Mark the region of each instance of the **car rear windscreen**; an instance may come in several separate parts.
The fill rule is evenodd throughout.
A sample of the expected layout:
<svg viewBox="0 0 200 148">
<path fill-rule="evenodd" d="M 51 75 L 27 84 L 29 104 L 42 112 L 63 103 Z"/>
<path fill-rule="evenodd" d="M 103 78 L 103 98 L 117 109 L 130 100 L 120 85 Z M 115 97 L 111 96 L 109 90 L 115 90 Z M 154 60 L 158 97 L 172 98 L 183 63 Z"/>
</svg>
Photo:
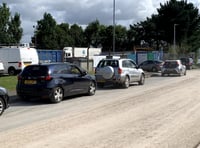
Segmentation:
<svg viewBox="0 0 200 148">
<path fill-rule="evenodd" d="M 32 66 L 28 66 L 26 67 L 25 68 L 22 73 L 22 75 L 26 75 L 27 77 L 27 75 L 30 76 L 46 76 L 48 74 L 48 70 L 47 66 L 43 66 L 39 65 L 35 66 L 36 65 Z"/>
</svg>

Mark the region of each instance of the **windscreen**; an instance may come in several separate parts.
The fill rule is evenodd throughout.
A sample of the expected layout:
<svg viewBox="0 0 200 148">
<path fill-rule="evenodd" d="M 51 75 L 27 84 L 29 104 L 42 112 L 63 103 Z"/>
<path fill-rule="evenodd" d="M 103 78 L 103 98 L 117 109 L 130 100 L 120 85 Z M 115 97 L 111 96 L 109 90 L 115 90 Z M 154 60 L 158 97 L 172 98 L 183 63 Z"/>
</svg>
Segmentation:
<svg viewBox="0 0 200 148">
<path fill-rule="evenodd" d="M 23 75 L 30 76 L 46 76 L 48 74 L 48 70 L 47 66 L 35 65 L 31 66 L 29 66 L 25 67 L 25 68 L 22 73 L 22 77 Z"/>
</svg>

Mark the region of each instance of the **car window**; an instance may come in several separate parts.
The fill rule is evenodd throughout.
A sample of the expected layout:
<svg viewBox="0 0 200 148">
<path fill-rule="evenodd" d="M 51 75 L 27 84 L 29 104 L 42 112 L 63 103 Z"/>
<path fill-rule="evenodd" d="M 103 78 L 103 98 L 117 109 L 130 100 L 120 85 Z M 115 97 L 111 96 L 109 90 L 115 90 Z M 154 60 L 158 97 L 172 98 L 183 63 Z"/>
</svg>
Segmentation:
<svg viewBox="0 0 200 148">
<path fill-rule="evenodd" d="M 71 74 L 75 74 L 80 75 L 81 73 L 79 69 L 73 65 L 72 64 L 70 72 Z"/>
<path fill-rule="evenodd" d="M 116 60 L 102 60 L 104 61 L 100 61 L 100 64 L 99 62 L 98 67 L 103 67 L 107 66 L 118 67 L 118 61 Z"/>
<path fill-rule="evenodd" d="M 146 61 L 141 64 L 143 65 L 147 65 L 148 63 L 148 61 Z"/>
<path fill-rule="evenodd" d="M 30 76 L 46 76 L 48 74 L 48 70 L 47 66 L 33 65 L 35 66 L 29 66 L 25 67 L 25 68 L 22 73 L 22 77 L 23 75 Z"/>
<path fill-rule="evenodd" d="M 127 59 L 126 61 L 122 61 L 122 67 L 124 67 L 128 68 L 129 66 Z"/>
<path fill-rule="evenodd" d="M 132 61 L 128 61 L 129 65 L 129 68 L 136 68 L 136 64 Z"/>
<path fill-rule="evenodd" d="M 53 68 L 53 72 L 51 73 L 56 74 L 69 74 L 70 72 L 70 66 L 65 64 L 61 65 L 54 65 Z"/>
<path fill-rule="evenodd" d="M 171 68 L 179 66 L 177 65 L 179 64 L 175 61 L 171 61 L 173 62 L 165 62 L 164 66 L 167 67 Z"/>
</svg>

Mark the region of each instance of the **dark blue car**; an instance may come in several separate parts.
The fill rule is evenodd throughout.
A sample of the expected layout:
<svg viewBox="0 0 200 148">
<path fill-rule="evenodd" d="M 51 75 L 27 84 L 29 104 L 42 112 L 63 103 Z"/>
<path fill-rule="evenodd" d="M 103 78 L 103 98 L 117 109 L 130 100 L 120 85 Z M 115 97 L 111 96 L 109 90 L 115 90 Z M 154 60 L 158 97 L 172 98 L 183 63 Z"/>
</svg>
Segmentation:
<svg viewBox="0 0 200 148">
<path fill-rule="evenodd" d="M 78 66 L 74 64 L 66 63 L 45 63 L 47 64 L 30 65 L 24 68 L 24 69 L 18 76 L 18 81 L 16 89 L 18 96 L 23 99 L 27 99 L 35 97 L 44 98 L 48 98 L 53 103 L 57 103 L 63 100 L 64 97 L 69 96 L 81 94 L 94 95 L 96 90 L 96 84 L 95 77 L 91 75 L 88 74 L 85 70 Z"/>
</svg>

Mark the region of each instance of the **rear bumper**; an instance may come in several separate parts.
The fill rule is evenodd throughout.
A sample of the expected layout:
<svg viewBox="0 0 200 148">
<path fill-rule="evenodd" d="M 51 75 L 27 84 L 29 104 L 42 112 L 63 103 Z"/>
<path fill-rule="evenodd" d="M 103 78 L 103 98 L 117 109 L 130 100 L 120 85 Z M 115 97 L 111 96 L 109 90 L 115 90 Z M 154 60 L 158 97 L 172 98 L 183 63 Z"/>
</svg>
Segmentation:
<svg viewBox="0 0 200 148">
<path fill-rule="evenodd" d="M 32 98 L 36 97 L 43 98 L 49 98 L 51 95 L 52 89 L 48 88 L 17 88 L 17 95 L 20 97 L 28 97 Z"/>
<path fill-rule="evenodd" d="M 99 83 L 115 83 L 122 84 L 125 80 L 125 76 L 114 76 L 110 79 L 105 79 L 100 75 L 96 75 L 96 82 Z"/>
</svg>

